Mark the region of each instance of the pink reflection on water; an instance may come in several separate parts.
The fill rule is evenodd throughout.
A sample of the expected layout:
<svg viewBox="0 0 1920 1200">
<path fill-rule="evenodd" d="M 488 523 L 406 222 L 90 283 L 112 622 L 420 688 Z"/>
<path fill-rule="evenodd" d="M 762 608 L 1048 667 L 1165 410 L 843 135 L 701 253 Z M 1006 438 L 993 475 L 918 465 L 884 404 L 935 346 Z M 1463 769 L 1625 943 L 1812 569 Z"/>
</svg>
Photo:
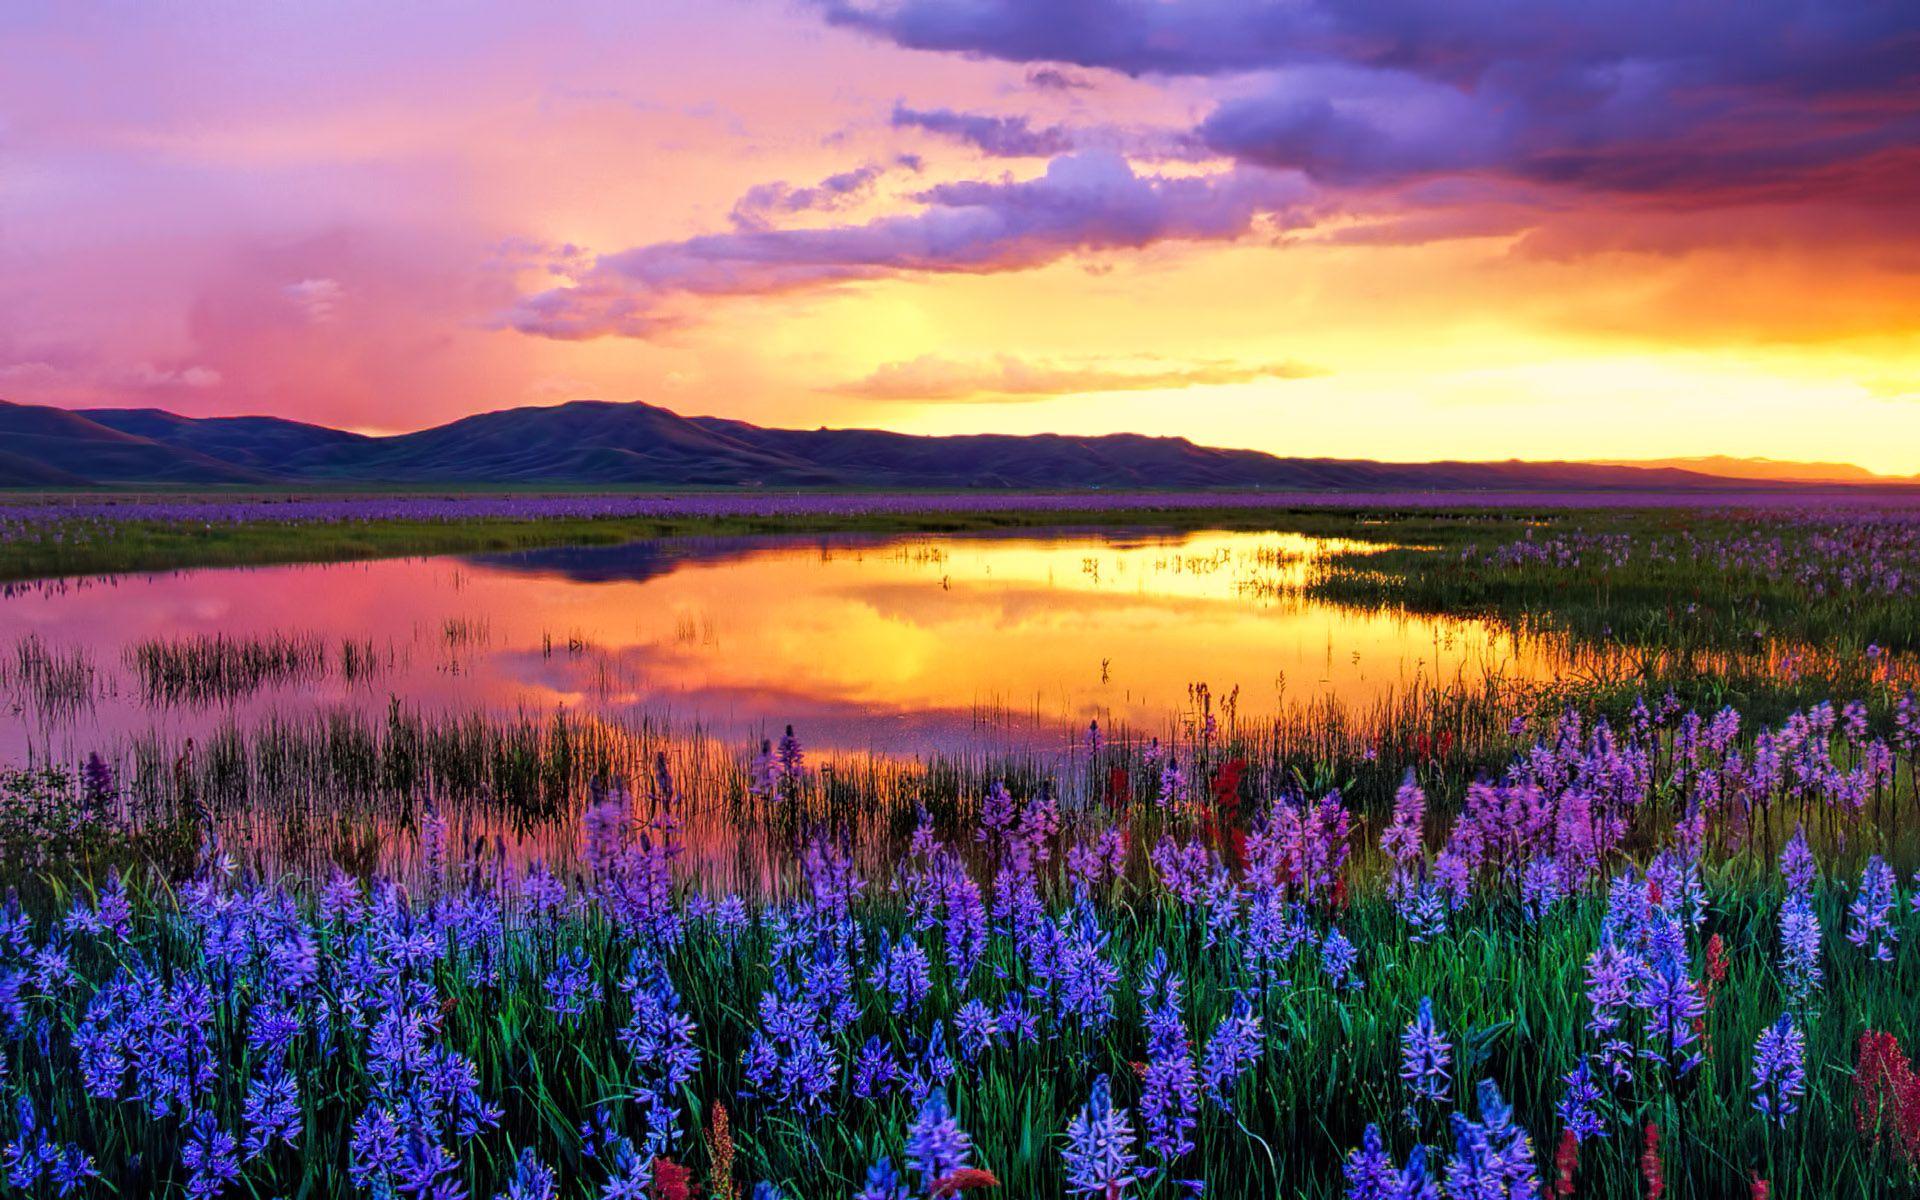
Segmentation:
<svg viewBox="0 0 1920 1200">
<path fill-rule="evenodd" d="M 1290 534 L 1223 532 L 1113 534 L 1066 532 L 1050 535 L 767 538 L 664 542 L 487 556 L 195 571 L 28 588 L 0 600 L 0 654 L 31 636 L 52 650 L 86 655 L 96 676 L 90 707 L 54 718 L 18 694 L 0 736 L 0 757 L 73 757 L 152 730 L 169 739 L 203 735 L 219 726 L 340 706 L 379 714 L 393 701 L 425 711 L 546 712 L 558 707 L 610 716 L 654 716 L 743 742 L 792 722 L 818 747 L 907 754 L 967 747 L 1051 744 L 1097 718 L 1107 728 L 1165 729 L 1181 720 L 1190 684 L 1206 682 L 1217 697 L 1238 689 L 1239 715 L 1253 719 L 1320 696 L 1364 704 L 1418 681 L 1549 676 L 1552 668 L 1485 623 L 1354 612 L 1300 599 L 1292 590 L 1320 555 L 1348 544 Z M 207 703 L 162 703 L 149 696 L 129 656 L 140 643 L 219 635 L 244 642 L 292 631 L 325 644 L 322 667 Z M 342 665 L 351 641 L 359 669 Z"/>
</svg>

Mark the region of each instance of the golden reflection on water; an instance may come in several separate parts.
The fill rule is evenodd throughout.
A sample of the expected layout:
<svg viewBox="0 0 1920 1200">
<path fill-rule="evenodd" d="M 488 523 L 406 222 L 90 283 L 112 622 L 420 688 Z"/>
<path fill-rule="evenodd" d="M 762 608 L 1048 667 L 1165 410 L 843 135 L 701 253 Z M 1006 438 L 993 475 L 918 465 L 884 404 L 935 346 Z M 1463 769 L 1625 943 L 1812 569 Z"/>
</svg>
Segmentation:
<svg viewBox="0 0 1920 1200">
<path fill-rule="evenodd" d="M 384 711 L 391 697 L 428 710 L 540 711 L 558 705 L 605 714 L 653 714 L 744 739 L 792 722 L 813 745 L 898 752 L 930 751 L 981 740 L 1057 739 L 1097 718 L 1103 726 L 1162 731 L 1188 715 L 1191 684 L 1236 697 L 1243 721 L 1317 698 L 1369 703 L 1415 682 L 1546 677 L 1551 667 L 1518 650 L 1509 634 L 1480 622 L 1356 612 L 1302 599 L 1296 592 L 1322 554 L 1368 546 L 1280 533 L 1225 532 L 1104 534 L 1066 532 L 1048 535 L 720 539 L 486 556 L 185 572 L 18 593 L 0 601 L 0 653 L 26 635 L 91 654 L 100 685 L 89 712 L 53 722 L 17 699 L 0 750 L 75 755 L 101 739 L 153 729 L 180 737 L 223 721 L 337 705 Z M 216 634 L 239 640 L 291 631 L 329 642 L 329 669 L 202 705 L 149 704 L 127 658 L 141 641 Z M 373 667 L 346 676 L 339 649 L 347 640 L 371 652 Z"/>
</svg>

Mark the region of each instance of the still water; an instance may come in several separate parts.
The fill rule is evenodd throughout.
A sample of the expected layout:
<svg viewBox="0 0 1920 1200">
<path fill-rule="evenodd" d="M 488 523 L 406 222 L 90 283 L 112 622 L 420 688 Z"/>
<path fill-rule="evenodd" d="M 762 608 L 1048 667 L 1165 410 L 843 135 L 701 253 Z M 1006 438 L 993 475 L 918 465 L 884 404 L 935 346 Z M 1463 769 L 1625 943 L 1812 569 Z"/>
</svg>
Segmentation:
<svg viewBox="0 0 1920 1200">
<path fill-rule="evenodd" d="M 1065 743 L 1097 719 L 1103 727 L 1160 733 L 1193 719 L 1197 684 L 1250 721 L 1323 696 L 1361 705 L 1412 684 L 1547 674 L 1506 632 L 1478 622 L 1357 612 L 1301 598 L 1296 589 L 1326 553 L 1368 546 L 1280 533 L 1057 531 L 1017 536 L 830 536 L 685 540 L 357 563 L 190 571 L 16 587 L 0 599 L 0 654 L 8 657 L 0 758 L 73 757 L 133 735 L 193 736 L 219 724 L 340 706 L 381 713 L 394 701 L 423 711 L 576 712 L 661 719 L 745 742 L 792 722 L 811 746 L 907 754 L 977 745 Z M 33 653 L 87 679 L 85 700 L 34 683 L 21 664 Z M 219 637 L 227 651 L 183 669 L 180 650 Z M 267 667 L 234 667 L 223 654 L 278 645 Z"/>
</svg>

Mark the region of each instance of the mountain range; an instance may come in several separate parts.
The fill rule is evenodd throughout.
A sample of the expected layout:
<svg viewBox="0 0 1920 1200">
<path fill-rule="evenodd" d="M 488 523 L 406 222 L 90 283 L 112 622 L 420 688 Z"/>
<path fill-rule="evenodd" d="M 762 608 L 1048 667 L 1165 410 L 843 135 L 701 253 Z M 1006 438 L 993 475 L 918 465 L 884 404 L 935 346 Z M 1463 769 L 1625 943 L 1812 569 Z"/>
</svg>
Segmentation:
<svg viewBox="0 0 1920 1200">
<path fill-rule="evenodd" d="M 1406 489 L 1715 488 L 1798 481 L 1778 463 L 1743 475 L 1724 466 L 1751 460 L 1691 460 L 1655 463 L 1480 461 L 1409 463 L 1276 456 L 1256 451 L 1205 447 L 1182 438 L 1119 434 L 1093 436 L 978 434 L 934 437 L 857 429 L 781 430 L 723 418 L 688 417 L 646 403 L 589 401 L 487 412 L 405 435 L 370 436 L 273 416 L 189 418 L 159 409 L 62 409 L 0 401 L 0 487 L 446 485 L 451 486 L 1018 488 L 1145 488 Z M 1822 482 L 1884 482 L 1832 470 L 1805 478 Z"/>
</svg>

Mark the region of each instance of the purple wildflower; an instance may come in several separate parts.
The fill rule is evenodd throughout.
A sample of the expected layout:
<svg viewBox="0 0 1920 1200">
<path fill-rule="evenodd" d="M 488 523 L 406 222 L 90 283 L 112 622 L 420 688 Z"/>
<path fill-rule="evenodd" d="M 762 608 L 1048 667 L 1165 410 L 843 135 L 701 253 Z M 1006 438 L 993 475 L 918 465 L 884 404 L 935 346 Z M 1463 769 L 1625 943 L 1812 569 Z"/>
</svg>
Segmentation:
<svg viewBox="0 0 1920 1200">
<path fill-rule="evenodd" d="M 1798 1111 L 1800 1100 L 1805 1091 L 1805 1037 L 1787 1014 L 1782 1014 L 1776 1023 L 1761 1033 L 1756 1042 L 1752 1067 L 1753 1106 L 1769 1121 L 1781 1127 L 1785 1126 L 1787 1118 Z"/>
<path fill-rule="evenodd" d="M 634 1097 L 647 1123 L 646 1149 L 650 1155 L 662 1154 L 680 1133 L 674 1123 L 678 1095 L 697 1070 L 700 1059 L 693 1020 L 683 1012 L 679 996 L 660 961 L 636 950 L 619 988 L 631 1002 L 631 1014 L 616 1036 L 631 1056 L 631 1070 L 637 1081 Z"/>
<path fill-rule="evenodd" d="M 237 1141 L 232 1133 L 222 1128 L 213 1113 L 203 1111 L 193 1117 L 181 1148 L 181 1163 L 188 1169 L 187 1194 L 196 1200 L 217 1195 L 240 1176 L 240 1164 Z"/>
<path fill-rule="evenodd" d="M 980 822 L 982 827 L 976 836 L 983 841 L 996 837 L 1003 837 L 1012 829 L 1016 815 L 1015 801 L 1003 781 L 996 780 L 989 787 L 981 805 Z"/>
<path fill-rule="evenodd" d="M 1359 949 L 1337 928 L 1329 931 L 1322 943 L 1321 952 L 1322 970 L 1335 990 L 1347 988 L 1358 991 L 1363 985 L 1356 971 L 1359 955 Z"/>
<path fill-rule="evenodd" d="M 1791 1002 L 1796 1006 L 1805 1004 L 1820 986 L 1823 973 L 1821 962 L 1822 930 L 1811 900 L 1804 894 L 1795 892 L 1788 895 L 1781 908 L 1779 931 L 1782 975 Z"/>
<path fill-rule="evenodd" d="M 1687 973 L 1685 961 L 1674 957 L 1655 969 L 1643 980 L 1634 1003 L 1647 1013 L 1646 1029 L 1649 1040 L 1655 1043 L 1642 1051 L 1643 1058 L 1664 1063 L 1678 1076 L 1687 1074 L 1702 1063 L 1702 1055 L 1690 1050 L 1697 1040 L 1696 1021 L 1705 1014 L 1706 1005 L 1697 982 Z"/>
<path fill-rule="evenodd" d="M 1164 1164 L 1170 1164 L 1193 1149 L 1191 1134 L 1197 1123 L 1198 1075 L 1184 1021 L 1181 976 L 1168 970 L 1164 950 L 1157 950 L 1140 990 L 1148 1036 L 1147 1060 L 1142 1079 L 1141 1111 L 1147 1134 L 1147 1145 Z"/>
<path fill-rule="evenodd" d="M 1421 854 L 1424 847 L 1424 828 L 1427 798 L 1409 769 L 1396 793 L 1391 820 L 1380 838 L 1380 849 L 1399 866 L 1405 867 Z"/>
<path fill-rule="evenodd" d="M 865 1177 L 864 1185 L 854 1194 L 853 1200 L 915 1200 L 913 1192 L 891 1158 L 884 1156 L 871 1165 Z"/>
<path fill-rule="evenodd" d="M 968 1000 L 955 1014 L 954 1021 L 963 1058 L 971 1064 L 984 1050 L 998 1046 L 1004 1042 L 1006 1034 L 997 1011 L 978 998 Z"/>
<path fill-rule="evenodd" d="M 1892 921 L 1892 913 L 1897 901 L 1897 881 L 1892 870 L 1879 855 L 1870 858 L 1864 869 L 1858 893 L 1848 909 L 1849 923 L 1845 938 L 1853 945 L 1869 952 L 1873 961 L 1892 962 L 1899 931 Z"/>
<path fill-rule="evenodd" d="M 303 1127 L 297 1087 L 293 1077 L 277 1062 L 272 1068 L 251 1082 L 246 1095 L 242 1119 L 246 1132 L 242 1147 L 246 1158 L 249 1162 L 262 1155 L 276 1140 L 291 1146 L 297 1142 Z"/>
<path fill-rule="evenodd" d="M 504 1191 L 496 1195 L 495 1200 L 556 1200 L 558 1193 L 558 1181 L 555 1172 L 544 1164 L 531 1148 L 524 1148 L 515 1160 L 513 1172 Z"/>
<path fill-rule="evenodd" d="M 1241 1077 L 1252 1063 L 1260 1058 L 1264 1049 L 1259 1017 L 1253 1014 L 1249 998 L 1243 993 L 1236 995 L 1231 1013 L 1221 1021 L 1207 1041 L 1203 1055 L 1201 1072 L 1208 1094 L 1221 1109 L 1231 1112 L 1233 1093 Z"/>
<path fill-rule="evenodd" d="M 1797 825 L 1794 835 L 1780 854 L 1779 866 L 1791 893 L 1805 893 L 1815 880 L 1817 873 L 1817 862 L 1806 841 L 1804 825 Z"/>
<path fill-rule="evenodd" d="M 932 991 L 931 962 L 924 949 L 910 938 L 903 938 L 896 943 L 888 944 L 883 938 L 878 960 L 868 980 L 871 985 L 889 997 L 891 1011 L 896 1015 L 903 1015 L 916 1010 Z"/>
<path fill-rule="evenodd" d="M 1402 1064 L 1400 1076 L 1410 1087 L 1416 1099 L 1439 1103 L 1449 1099 L 1451 1051 L 1449 1043 L 1435 1022 L 1431 997 L 1422 997 L 1415 1019 L 1406 1026 L 1402 1034 Z"/>
<path fill-rule="evenodd" d="M 1139 1179 L 1133 1148 L 1136 1135 L 1126 1111 L 1112 1105 L 1107 1077 L 1103 1074 L 1095 1079 L 1090 1099 L 1069 1124 L 1063 1151 L 1069 1194 L 1121 1200 L 1127 1187 Z"/>
<path fill-rule="evenodd" d="M 1542 1195 L 1531 1143 L 1526 1131 L 1512 1120 L 1512 1112 L 1492 1080 L 1481 1080 L 1477 1094 L 1481 1117 L 1477 1123 L 1458 1111 L 1451 1115 L 1455 1151 L 1445 1170 L 1445 1193 L 1448 1197 L 1473 1198 L 1522 1198 Z"/>
<path fill-rule="evenodd" d="M 869 1038 L 855 1055 L 851 1083 L 853 1094 L 859 1099 L 877 1099 L 886 1092 L 901 1078 L 903 1073 L 898 1059 L 893 1050 L 876 1035 Z"/>
<path fill-rule="evenodd" d="M 1404 1167 L 1397 1166 L 1386 1149 L 1378 1126 L 1370 1123 L 1364 1131 L 1362 1146 L 1349 1154 L 1344 1167 L 1347 1183 L 1346 1200 L 1440 1200 L 1439 1188 L 1427 1175 L 1425 1146 L 1415 1145 Z"/>
<path fill-rule="evenodd" d="M 907 1130 L 906 1157 L 911 1167 L 920 1177 L 922 1190 L 930 1192 L 935 1183 L 959 1169 L 969 1166 L 972 1149 L 971 1140 L 953 1117 L 944 1090 L 937 1088 L 929 1092 Z"/>
<path fill-rule="evenodd" d="M 568 1020 L 581 1016 L 590 1005 L 598 1002 L 602 994 L 600 986 L 593 978 L 591 961 L 584 949 L 576 949 L 569 953 L 561 955 L 552 971 L 547 974 L 543 982 L 549 998 L 546 1008 L 554 1014 Z"/>
<path fill-rule="evenodd" d="M 1583 1142 L 1591 1138 L 1606 1136 L 1604 1123 L 1598 1112 L 1598 1106 L 1602 1099 L 1602 1093 L 1594 1082 L 1590 1065 L 1584 1060 L 1563 1078 L 1565 1090 L 1555 1110 L 1564 1126 L 1576 1140 Z"/>
</svg>

